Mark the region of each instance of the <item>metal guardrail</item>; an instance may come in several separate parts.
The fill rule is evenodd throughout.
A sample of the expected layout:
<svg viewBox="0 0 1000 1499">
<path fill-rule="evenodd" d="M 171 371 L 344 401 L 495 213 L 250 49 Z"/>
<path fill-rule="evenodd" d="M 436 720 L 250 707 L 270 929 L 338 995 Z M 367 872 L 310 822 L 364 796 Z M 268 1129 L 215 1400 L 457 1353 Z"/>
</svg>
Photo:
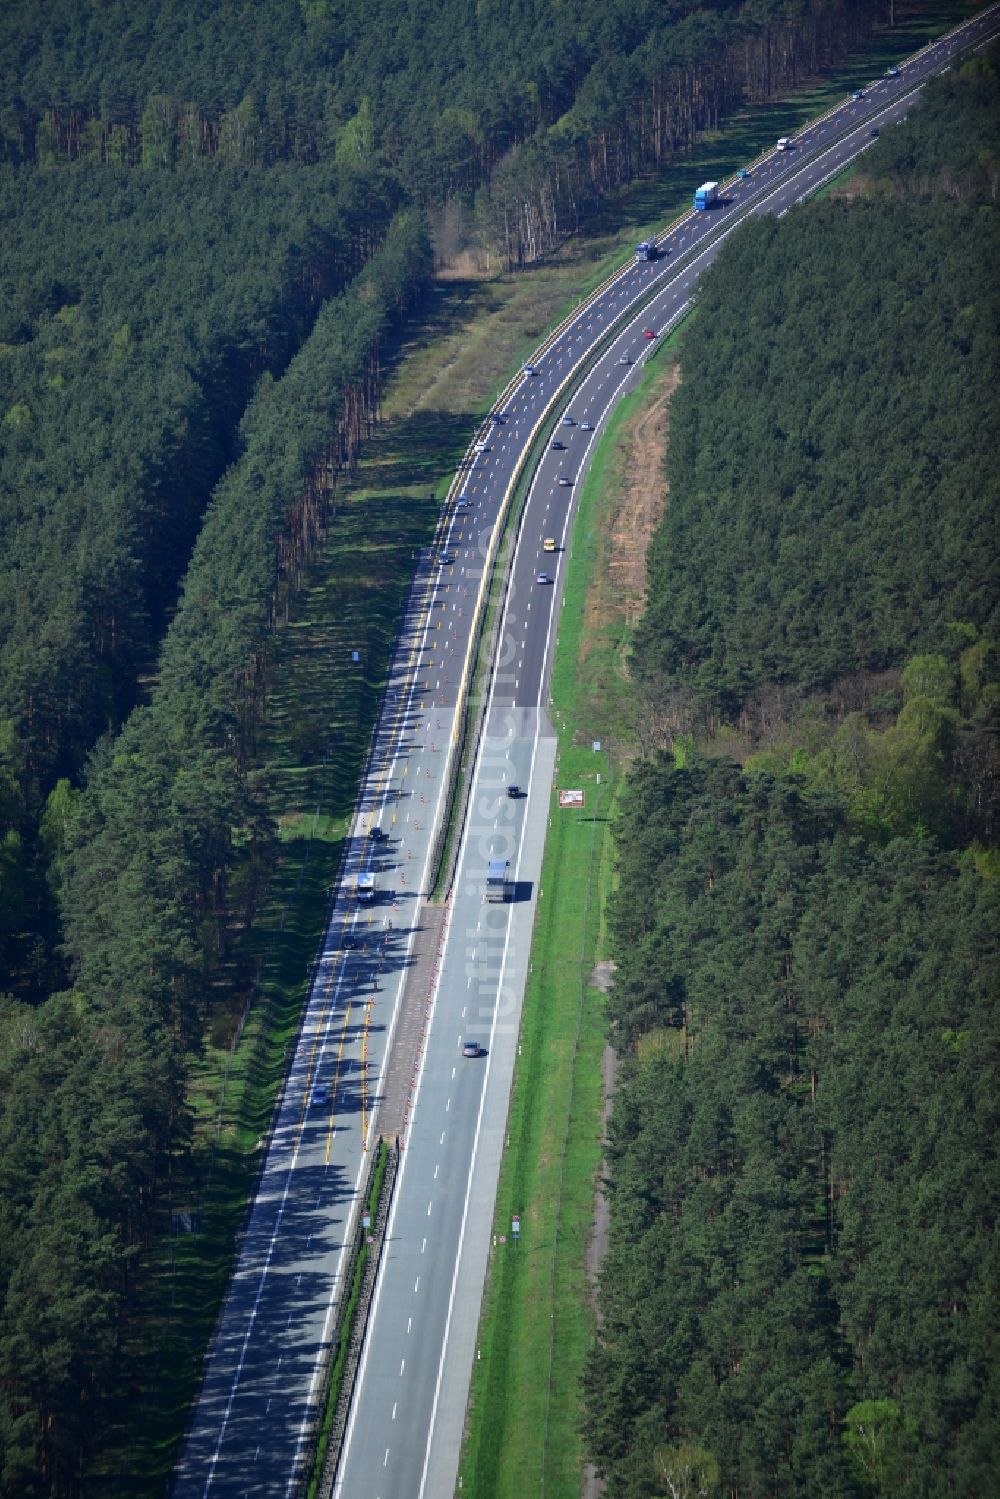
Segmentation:
<svg viewBox="0 0 1000 1499">
<path fill-rule="evenodd" d="M 355 1223 L 353 1241 L 343 1283 L 346 1288 L 352 1285 L 361 1251 L 366 1244 L 368 1248 L 360 1294 L 350 1330 L 350 1339 L 322 1468 L 316 1486 L 317 1499 L 328 1499 L 332 1494 L 340 1459 L 378 1271 L 384 1246 L 386 1230 L 399 1164 L 399 1149 L 387 1142 L 386 1163 L 375 1217 L 367 1233 L 361 1220 Z M 320 1395 L 314 1407 L 312 1437 L 302 1445 L 305 1454 L 314 1454 L 321 1424 L 326 1411 L 331 1379 L 344 1328 L 344 1318 L 349 1295 L 341 1295 L 320 1386 Z M 373 1153 L 360 1202 L 368 1203 L 378 1165 L 378 1153 Z M 308 1462 L 299 1476 L 296 1491 L 300 1499 L 307 1493 L 313 1477 L 312 1464 Z"/>
<path fill-rule="evenodd" d="M 639 297 L 613 321 L 580 362 L 556 388 L 527 439 L 504 494 L 485 559 L 462 676 L 453 729 L 444 774 L 448 789 L 430 864 L 432 889 L 441 877 L 440 864 L 452 822 L 457 755 L 465 750 L 468 725 L 468 699 L 472 682 L 472 666 L 480 648 L 482 629 L 492 587 L 500 544 L 507 530 L 510 503 L 529 463 L 533 460 L 540 432 L 554 419 L 556 407 L 566 399 L 567 391 L 582 382 L 607 347 L 664 289 L 659 278 L 644 297 Z M 584 308 L 609 290 L 631 268 L 631 260 L 610 274 L 542 340 L 528 362 L 538 362 L 579 317 Z M 791 154 L 788 172 L 768 184 L 768 194 L 781 186 L 782 180 L 850 134 L 864 121 L 845 121 L 843 130 L 802 154 L 797 147 Z M 475 453 L 471 442 L 448 490 L 446 512 L 458 496 Z M 717 227 L 724 236 L 755 212 L 760 200 L 756 195 Z M 711 243 L 711 239 L 689 247 L 670 262 L 671 273 L 679 274 Z M 653 238 L 658 245 L 687 222 L 701 216 L 688 208 Z M 790 140 L 795 143 L 803 133 L 832 118 L 846 106 L 842 100 L 801 128 Z M 512 378 L 493 402 L 494 409 L 501 409 L 526 376 L 522 372 Z M 906 98 L 923 86 L 927 79 L 921 79 L 893 94 L 886 107 Z M 746 170 L 752 171 L 779 154 L 775 146 L 752 160 Z M 451 889 L 457 853 L 444 877 L 445 895 Z M 940 38 L 916 52 L 908 63 L 918 60 L 940 43 Z M 481 713 L 472 748 L 475 754 L 485 721 Z M 735 172 L 722 183 L 723 192 L 735 185 L 740 178 Z M 981 19 L 981 13 L 955 30 L 958 31 Z"/>
<path fill-rule="evenodd" d="M 482 631 L 494 584 L 501 546 L 511 520 L 511 506 L 530 463 L 534 460 L 541 435 L 554 421 L 557 407 L 566 399 L 567 392 L 581 384 L 612 341 L 664 288 L 658 280 L 612 323 L 555 390 L 529 434 L 503 496 L 484 561 L 466 655 L 444 779 L 454 783 L 456 754 L 464 747 L 468 731 L 468 697 L 472 682 L 472 669 L 482 642 Z M 369 1254 L 331 1437 L 317 1493 L 325 1499 L 332 1493 L 367 1324 L 398 1167 L 398 1153 L 390 1147 L 377 1216 L 372 1228 Z M 531 357 L 531 363 L 540 360 L 576 320 L 586 306 L 596 300 L 628 271 L 630 261 L 609 275 L 547 335 Z M 475 452 L 471 442 L 450 483 L 435 532 L 433 547 L 439 548 L 451 509 L 462 489 Z M 862 123 L 852 119 L 839 134 L 803 154 L 794 153 L 788 174 L 835 144 Z M 430 868 L 436 872 L 450 824 L 452 789 L 435 833 L 436 844 Z M 513 377 L 493 401 L 494 409 L 502 409 L 526 376 L 522 373 Z M 707 245 L 693 245 L 671 262 L 671 271 L 679 274 Z M 696 214 L 688 208 L 654 238 L 658 244 Z M 756 196 L 738 213 L 725 220 L 725 233 L 751 215 L 758 204 Z M 351 1265 L 345 1284 L 351 1280 L 363 1241 L 364 1229 L 356 1223 Z M 472 749 L 474 758 L 485 723 L 485 704 L 476 721 Z M 499 622 L 511 576 L 508 566 L 496 605 Z M 809 131 L 845 106 L 837 104 L 802 128 Z M 885 102 L 888 107 L 923 86 L 923 78 L 910 89 L 902 89 Z M 446 894 L 453 880 L 458 848 L 457 840 L 445 882 Z M 777 154 L 774 148 L 754 159 L 747 167 L 750 171 Z M 332 1341 L 330 1365 L 342 1325 L 338 1318 Z M 376 1162 L 374 1157 L 362 1201 L 367 1199 Z M 910 60 L 914 62 L 937 44 L 931 42 Z M 739 178 L 734 173 L 723 185 L 723 189 L 733 186 Z M 680 311 L 671 321 L 670 328 L 684 315 Z M 780 181 L 767 184 L 770 190 L 780 185 Z"/>
<path fill-rule="evenodd" d="M 473 663 L 478 653 L 502 541 L 509 527 L 511 504 L 529 464 L 534 458 L 541 433 L 554 419 L 558 405 L 564 401 L 568 390 L 582 382 L 608 345 L 664 289 L 660 278 L 650 286 L 648 296 L 636 299 L 613 323 L 555 390 L 529 434 L 503 496 L 484 561 L 469 640 L 444 777 L 452 785 L 435 836 L 435 847 L 430 869 L 435 872 L 442 856 L 450 822 L 454 788 L 456 755 L 465 745 Z M 370 1307 L 370 1303 L 399 1161 L 392 1148 L 372 1237 L 372 1251 L 366 1265 L 367 1294 L 363 1288 L 349 1355 L 350 1376 L 345 1375 L 319 1492 L 326 1497 L 332 1490 Z M 620 279 L 633 264 L 630 260 L 608 275 L 588 296 L 553 328 L 531 356 L 531 362 L 540 361 L 585 309 Z M 453 506 L 463 487 L 474 454 L 471 442 L 449 485 L 432 541 L 435 554 L 440 547 Z M 789 173 L 829 148 L 864 122 L 852 119 L 843 131 L 803 155 L 796 151 L 789 163 Z M 677 274 L 708 247 L 704 241 L 690 247 L 670 262 L 670 269 Z M 696 215 L 688 208 L 653 238 L 658 244 Z M 501 410 L 525 377 L 519 372 L 501 390 L 492 404 Z M 756 197 L 724 222 L 726 234 L 752 213 L 759 202 Z M 354 1224 L 355 1246 L 346 1283 L 350 1282 L 363 1239 L 363 1229 L 358 1221 Z M 374 734 L 355 810 L 358 817 L 364 788 L 370 775 L 375 746 Z M 835 116 L 844 106 L 841 102 L 808 123 L 798 135 Z M 885 101 L 888 107 L 922 87 L 926 79 L 920 79 L 909 89 L 904 88 Z M 310 972 L 310 992 L 321 959 L 328 921 Z M 751 171 L 777 154 L 774 147 L 747 164 Z M 508 569 L 497 605 L 499 619 L 511 575 Z M 475 749 L 485 723 L 485 707 L 475 727 Z M 913 55 L 909 62 L 916 61 L 939 44 L 940 38 Z M 343 1302 L 332 1340 L 332 1349 L 338 1346 Z M 360 1201 L 366 1201 L 375 1164 L 374 1156 L 364 1194 Z M 453 879 L 458 843 L 446 882 L 449 889 Z M 348 852 L 345 846 L 337 882 L 341 883 Z M 735 173 L 723 183 L 724 191 L 738 180 Z M 285 1090 L 281 1089 L 275 1104 L 276 1116 Z M 955 29 L 962 31 L 988 10 Z M 325 1400 L 318 1401 L 316 1411 L 325 1410 Z M 770 190 L 780 186 L 780 180 L 767 184 Z M 376 726 L 386 704 L 381 702 Z M 303 1006 L 303 1021 L 308 1007 Z M 1000 10 L 1000 4 L 988 9 Z"/>
</svg>

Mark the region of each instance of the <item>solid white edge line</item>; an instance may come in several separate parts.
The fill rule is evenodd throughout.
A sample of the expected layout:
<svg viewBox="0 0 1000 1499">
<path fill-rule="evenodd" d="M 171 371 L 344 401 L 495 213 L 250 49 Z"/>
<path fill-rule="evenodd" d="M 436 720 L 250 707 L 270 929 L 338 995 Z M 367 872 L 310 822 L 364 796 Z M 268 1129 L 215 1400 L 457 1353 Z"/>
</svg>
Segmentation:
<svg viewBox="0 0 1000 1499">
<path fill-rule="evenodd" d="M 340 1287 L 344 1256 L 353 1238 L 360 1206 L 360 1188 L 369 1157 L 368 1150 L 362 1149 L 354 1188 L 352 1205 L 345 1229 L 344 1240 L 331 1289 L 322 1337 L 306 1401 L 306 1407 L 297 1435 L 295 1452 L 286 1486 L 286 1496 L 296 1489 L 303 1442 L 314 1415 L 318 1386 L 324 1366 L 324 1350 L 330 1338 L 338 1291 Z M 418 911 L 416 905 L 403 961 L 399 971 L 397 992 L 383 1050 L 383 1065 L 390 1054 L 399 1017 L 410 955 L 416 934 Z M 411 652 L 408 665 L 409 681 L 402 713 L 397 719 L 401 724 L 411 712 L 417 685 L 418 663 Z M 416 655 L 424 649 L 433 609 L 427 608 Z M 426 851 L 419 889 L 425 888 L 429 861 L 433 844 L 431 840 Z M 380 1097 L 372 1113 L 369 1128 L 369 1139 L 375 1136 L 379 1109 L 382 1101 Z M 392 763 L 391 777 L 398 759 L 402 734 L 400 728 Z M 435 806 L 435 820 L 438 814 L 443 787 L 442 781 Z M 428 582 L 433 588 L 433 574 L 428 571 Z M 383 698 L 383 707 L 387 705 L 389 699 Z M 383 793 L 383 811 L 385 807 L 385 793 Z"/>
<path fill-rule="evenodd" d="M 430 1447 L 432 1439 L 444 1360 L 449 1334 L 455 1285 L 457 1278 L 466 1226 L 466 1217 L 469 1193 L 471 1189 L 471 1175 L 470 1183 L 467 1189 L 465 1207 L 463 1211 L 463 1220 L 456 1260 L 456 1267 L 449 1307 L 441 1358 L 436 1386 L 430 1426 L 428 1437 L 423 1475 L 421 1480 L 420 1499 L 422 1499 L 426 1477 L 427 1466 L 429 1461 Z M 764 197 L 760 199 L 746 216 L 740 218 L 738 222 L 730 226 L 722 233 L 712 239 L 710 245 L 706 246 L 705 250 L 686 266 L 681 274 L 682 277 L 693 269 L 703 259 L 710 249 L 714 249 L 726 239 L 731 233 L 745 222 L 745 218 L 763 210 L 765 204 L 778 195 L 783 188 L 788 186 L 793 179 L 793 174 L 783 179 L 781 183 L 777 184 L 773 190 Z M 375 1297 L 373 1300 L 371 1316 L 369 1320 L 369 1328 L 366 1332 L 365 1344 L 362 1356 L 362 1363 L 359 1368 L 356 1389 L 359 1388 L 363 1375 L 363 1369 L 367 1358 L 368 1344 L 368 1336 L 374 1319 L 382 1281 L 382 1272 L 380 1267 Z M 543 655 L 542 666 L 540 678 L 540 689 L 539 693 L 541 697 L 541 688 L 545 681 L 549 651 L 551 632 L 555 611 L 551 610 L 546 637 L 546 646 Z M 478 1119 L 472 1159 L 475 1160 L 478 1147 L 481 1117 L 490 1071 L 490 1062 L 488 1058 L 483 1090 L 481 1097 L 480 1110 Z M 351 1435 L 353 1431 L 355 1402 L 352 1401 L 352 1410 L 341 1458 L 341 1469 L 345 1464 Z M 689 296 L 677 309 L 674 315 L 665 327 L 664 332 L 669 331 L 681 318 L 687 310 L 690 300 Z M 413 1117 L 415 1117 L 418 1104 L 423 1073 L 423 1057 L 418 1074 L 417 1087 L 414 1098 Z M 529 776 L 529 796 L 539 735 L 537 722 L 532 749 L 532 767 Z M 811 161 L 810 165 L 815 165 L 821 160 L 823 155 L 829 154 L 839 146 L 845 144 L 842 139 L 825 152 L 818 155 Z M 595 432 L 591 434 L 587 447 L 588 454 L 599 429 L 605 418 L 607 413 L 602 414 L 601 422 L 595 425 Z M 821 187 L 828 178 L 824 178 L 818 183 L 812 186 L 807 193 L 795 201 L 800 202 Z M 629 378 L 626 374 L 616 388 L 615 394 L 609 404 L 613 405 L 618 398 L 621 388 Z M 504 961 L 501 970 L 500 984 L 506 965 L 507 949 L 510 933 L 510 923 L 508 923 L 507 937 L 505 943 Z M 394 1032 L 399 1006 L 399 1002 L 402 990 L 400 989 L 394 1011 L 392 1026 Z M 433 1016 L 436 1005 L 436 986 L 435 995 L 432 1005 L 428 1026 L 428 1036 L 433 1022 Z M 426 877 L 427 864 L 430 854 L 429 846 L 421 879 L 421 888 L 423 887 Z M 910 95 L 903 96 L 908 98 L 919 91 L 927 80 L 923 79 L 912 91 Z M 396 1203 L 398 1199 L 398 1190 L 394 1195 L 394 1201 L 390 1216 L 390 1224 L 394 1216 Z M 398 1186 L 401 1186 L 405 1165 L 405 1154 L 404 1163 L 400 1169 Z M 450 925 L 450 910 L 446 915 L 444 926 L 446 932 Z M 564 539 L 569 516 L 567 512 L 562 533 Z M 654 304 L 650 304 L 650 306 L 644 309 L 644 315 L 652 311 Z M 490 709 L 487 710 L 486 720 L 488 724 L 490 710 L 492 706 L 492 685 Z M 461 858 L 464 859 L 464 849 L 466 836 L 463 831 L 463 848 Z M 439 805 L 443 783 L 439 788 L 437 801 Z M 870 118 L 866 117 L 862 125 L 866 126 L 870 125 Z M 298 1452 L 297 1447 L 295 1463 L 293 1469 L 297 1468 Z M 544 711 L 543 706 L 540 702 L 537 708 L 539 712 Z M 386 1056 L 389 1052 L 390 1036 L 387 1041 Z M 516 552 L 512 564 L 512 572 L 516 562 Z M 429 622 L 425 622 L 424 636 L 428 627 Z M 669 286 L 676 287 L 676 282 L 670 282 Z M 530 502 L 530 493 L 529 500 L 525 507 L 526 513 Z M 494 1010 L 494 1028 L 496 1021 L 496 1010 Z M 838 166 L 832 176 L 842 168 Z M 520 851 L 519 849 L 518 868 L 520 864 Z M 491 1027 L 491 1042 L 493 1035 L 493 1027 Z M 506 621 L 506 602 L 505 605 L 505 615 L 504 624 Z M 605 363 L 602 358 L 598 365 Z M 335 1488 L 340 1488 L 339 1480 Z M 898 98 L 891 103 L 900 102 Z M 411 942 L 412 944 L 413 931 L 411 931 Z M 972 20 L 980 18 L 970 18 L 970 25 Z M 668 287 L 666 285 L 663 290 L 667 291 Z M 532 490 L 535 482 L 533 479 L 532 484 Z M 520 541 L 520 533 L 519 532 L 518 545 Z M 310 1390 L 310 1399 L 313 1394 Z M 881 114 L 888 112 L 882 110 Z M 430 616 L 428 611 L 428 621 Z M 424 1057 L 427 1055 L 425 1050 Z"/>
</svg>

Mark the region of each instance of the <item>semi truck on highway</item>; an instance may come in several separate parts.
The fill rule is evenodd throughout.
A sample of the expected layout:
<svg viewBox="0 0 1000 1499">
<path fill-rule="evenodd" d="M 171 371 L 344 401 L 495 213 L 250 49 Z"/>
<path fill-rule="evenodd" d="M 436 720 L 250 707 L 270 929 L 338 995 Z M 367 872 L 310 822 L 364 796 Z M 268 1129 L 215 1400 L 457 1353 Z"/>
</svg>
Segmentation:
<svg viewBox="0 0 1000 1499">
<path fill-rule="evenodd" d="M 706 211 L 719 202 L 718 182 L 711 181 L 703 184 L 696 190 L 693 201 L 693 206 L 696 211 Z"/>
<path fill-rule="evenodd" d="M 359 902 L 367 904 L 374 902 L 376 891 L 376 882 L 375 875 L 370 872 L 365 872 L 358 875 L 356 886 L 356 895 Z"/>
<path fill-rule="evenodd" d="M 636 250 L 636 260 L 640 262 L 652 261 L 658 258 L 659 251 L 655 243 L 644 241 L 637 245 Z"/>
<path fill-rule="evenodd" d="M 512 891 L 509 861 L 501 859 L 491 859 L 488 863 L 485 892 L 486 902 L 495 903 L 510 901 Z"/>
</svg>

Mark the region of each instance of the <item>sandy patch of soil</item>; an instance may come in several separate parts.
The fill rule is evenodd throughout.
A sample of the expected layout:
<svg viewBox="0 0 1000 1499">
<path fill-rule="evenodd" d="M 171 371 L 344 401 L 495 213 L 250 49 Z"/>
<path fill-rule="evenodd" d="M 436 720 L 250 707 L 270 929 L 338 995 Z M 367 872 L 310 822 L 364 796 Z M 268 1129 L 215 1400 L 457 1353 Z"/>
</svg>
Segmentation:
<svg viewBox="0 0 1000 1499">
<path fill-rule="evenodd" d="M 645 608 L 646 584 L 646 556 L 650 541 L 668 499 L 664 463 L 669 430 L 669 403 L 680 377 L 677 364 L 670 366 L 651 404 L 643 409 L 627 427 L 620 444 L 618 468 L 621 485 L 614 501 L 609 527 L 608 554 L 585 608 L 583 656 L 586 651 L 586 640 L 616 615 L 632 628 Z"/>
</svg>

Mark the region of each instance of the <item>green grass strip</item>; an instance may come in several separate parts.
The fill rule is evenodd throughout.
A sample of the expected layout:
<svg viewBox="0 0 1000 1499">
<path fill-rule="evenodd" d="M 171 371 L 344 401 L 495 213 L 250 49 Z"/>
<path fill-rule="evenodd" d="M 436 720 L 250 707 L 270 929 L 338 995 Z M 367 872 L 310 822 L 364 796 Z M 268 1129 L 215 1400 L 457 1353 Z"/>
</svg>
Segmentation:
<svg viewBox="0 0 1000 1499">
<path fill-rule="evenodd" d="M 585 789 L 584 809 L 560 812 L 553 796 L 552 823 L 546 844 L 516 1072 L 508 1121 L 508 1144 L 498 1188 L 492 1255 L 471 1392 L 468 1431 L 460 1466 L 463 1490 L 497 1499 L 528 1493 L 578 1499 L 582 1471 L 580 1378 L 593 1329 L 584 1261 L 601 1153 L 603 997 L 588 981 L 601 950 L 603 907 L 612 879 L 610 820 L 618 780 L 609 754 L 591 748 L 603 725 L 592 711 L 590 682 L 596 674 L 605 686 L 620 642 L 593 636 L 585 616 L 588 593 L 605 544 L 610 465 L 615 461 L 619 428 L 643 401 L 652 372 L 620 406 L 599 445 L 579 497 L 551 689 L 559 740 L 557 785 Z M 521 1236 L 516 1248 L 509 1233 L 513 1215 L 521 1218 Z"/>
<path fill-rule="evenodd" d="M 492 1252 L 460 1470 L 463 1492 L 513 1499 L 529 1494 L 578 1499 L 583 1468 L 581 1377 L 593 1329 L 585 1260 L 601 1154 L 604 1021 L 602 994 L 588 980 L 604 949 L 604 907 L 614 879 L 610 826 L 620 777 L 610 744 L 629 739 L 628 684 L 621 667 L 627 627 L 588 614 L 588 598 L 597 575 L 606 575 L 612 544 L 609 535 L 612 498 L 621 491 L 622 430 L 645 404 L 680 336 L 680 327 L 661 343 L 658 357 L 610 418 L 582 486 L 574 525 L 552 682 L 553 717 L 559 736 L 556 786 L 582 788 L 587 798 L 583 810 L 561 811 L 553 794 L 508 1126 L 508 1142 L 498 1187 Z M 522 1219 L 516 1248 L 509 1233 L 514 1214 Z"/>
<path fill-rule="evenodd" d="M 190 1100 L 197 1143 L 190 1163 L 176 1163 L 190 1180 L 174 1183 L 170 1205 L 199 1208 L 197 1233 L 159 1236 L 142 1267 L 141 1311 L 126 1339 L 135 1379 L 122 1393 L 115 1440 L 89 1476 L 96 1491 L 161 1494 L 169 1479 L 233 1261 L 233 1239 L 257 1175 L 256 1143 L 266 1129 L 297 1027 L 309 965 L 322 927 L 388 654 L 393 624 L 418 548 L 429 541 L 437 514 L 429 494 L 459 459 L 475 422 L 513 366 L 628 254 L 631 244 L 658 231 L 686 207 L 698 181 L 725 176 L 863 82 L 982 6 L 943 0 L 877 35 L 863 53 L 783 101 L 747 108 L 662 174 L 646 176 L 606 202 L 580 238 L 526 276 L 461 287 L 437 286 L 400 368 L 399 389 L 385 399 L 403 408 L 432 385 L 431 410 L 391 426 L 368 447 L 358 482 L 340 495 L 328 545 L 314 566 L 312 587 L 277 642 L 270 765 L 277 783 L 270 798 L 286 848 L 261 916 L 235 960 L 231 990 L 212 1004 L 218 1023 L 192 1080 Z M 573 574 L 563 615 L 553 683 L 563 749 L 561 784 L 584 784 L 587 771 L 609 770 L 606 757 L 584 755 L 579 771 L 565 749 L 580 722 L 581 734 L 598 723 L 596 698 L 576 676 L 576 653 L 568 634 L 584 617 L 573 596 L 585 576 L 587 531 L 594 529 L 593 486 L 610 473 L 613 425 L 599 448 L 575 526 Z M 615 692 L 611 726 L 627 734 L 628 702 L 615 673 L 626 642 L 620 630 L 591 643 L 586 676 Z M 265 979 L 234 1054 L 228 1048 L 257 965 L 266 952 Z M 582 1016 L 578 1071 L 584 1071 L 592 990 L 581 1008 L 578 983 L 576 1016 Z M 602 843 L 597 884 L 607 890 L 612 866 Z M 550 838 L 541 888 L 554 890 L 548 872 L 556 841 Z M 530 1470 L 524 1493 L 537 1491 L 539 1469 Z M 458 314 L 467 302 L 474 317 L 471 332 Z M 466 1460 L 474 1451 L 479 1415 L 475 1414 Z M 432 345 L 449 351 L 438 370 Z M 354 648 L 362 650 L 362 666 L 350 668 Z M 510 1230 L 505 1205 L 497 1232 Z M 477 1376 L 475 1399 L 482 1406 L 482 1378 Z M 550 1409 L 562 1373 L 554 1371 Z"/>
<path fill-rule="evenodd" d="M 130 1328 L 128 1351 L 139 1399 L 122 1398 L 114 1442 L 92 1476 L 95 1491 L 153 1495 L 165 1492 L 202 1374 L 205 1356 L 234 1264 L 236 1236 L 255 1186 L 273 1110 L 294 1047 L 312 963 L 325 920 L 416 555 L 432 537 L 440 505 L 433 492 L 437 466 L 461 453 L 461 424 L 437 421 L 420 434 L 381 431 L 371 442 L 356 478 L 342 485 L 325 546 L 313 560 L 294 618 L 274 637 L 266 748 L 268 804 L 280 834 L 280 853 L 253 928 L 239 937 L 214 1005 L 203 1052 L 192 1064 L 188 1098 L 194 1133 L 192 1153 L 176 1160 L 168 1205 L 195 1211 L 196 1232 L 173 1236 L 166 1225 L 140 1266 L 143 1315 Z"/>
</svg>

